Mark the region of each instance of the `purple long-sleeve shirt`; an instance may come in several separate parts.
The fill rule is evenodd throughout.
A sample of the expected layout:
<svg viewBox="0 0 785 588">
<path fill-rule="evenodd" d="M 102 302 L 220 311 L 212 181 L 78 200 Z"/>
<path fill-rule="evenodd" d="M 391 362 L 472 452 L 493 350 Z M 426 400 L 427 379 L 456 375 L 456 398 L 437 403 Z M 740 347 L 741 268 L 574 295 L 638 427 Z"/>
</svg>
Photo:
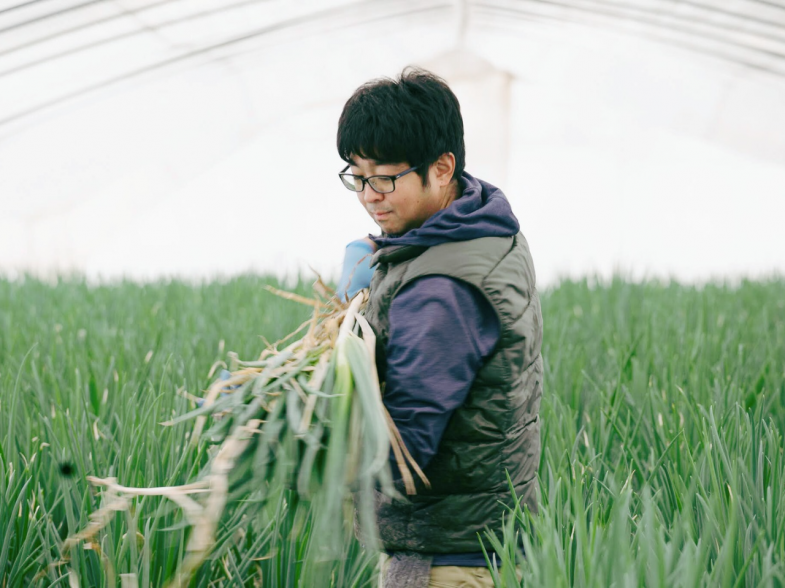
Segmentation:
<svg viewBox="0 0 785 588">
<path fill-rule="evenodd" d="M 420 467 L 425 467 L 434 455 L 453 411 L 464 403 L 477 373 L 497 344 L 500 333 L 499 321 L 489 303 L 479 291 L 469 284 L 444 276 L 426 276 L 408 285 L 394 298 L 389 311 L 390 334 L 387 348 L 384 402 L 400 431 L 406 446 Z"/>
</svg>

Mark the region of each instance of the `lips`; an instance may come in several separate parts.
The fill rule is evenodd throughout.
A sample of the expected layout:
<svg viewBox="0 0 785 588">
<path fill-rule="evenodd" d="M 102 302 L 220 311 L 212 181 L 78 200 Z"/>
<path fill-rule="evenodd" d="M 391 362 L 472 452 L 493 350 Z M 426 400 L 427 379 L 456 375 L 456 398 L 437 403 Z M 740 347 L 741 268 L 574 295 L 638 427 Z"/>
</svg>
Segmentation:
<svg viewBox="0 0 785 588">
<path fill-rule="evenodd" d="M 383 218 L 390 214 L 390 211 L 375 211 L 371 214 L 377 219 Z"/>
</svg>

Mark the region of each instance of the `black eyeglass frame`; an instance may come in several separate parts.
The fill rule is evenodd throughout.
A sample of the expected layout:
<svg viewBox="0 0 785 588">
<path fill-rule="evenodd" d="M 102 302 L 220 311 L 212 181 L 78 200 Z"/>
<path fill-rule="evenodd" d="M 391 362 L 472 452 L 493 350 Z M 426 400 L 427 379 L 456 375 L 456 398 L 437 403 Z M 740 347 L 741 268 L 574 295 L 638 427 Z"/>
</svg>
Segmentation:
<svg viewBox="0 0 785 588">
<path fill-rule="evenodd" d="M 376 175 L 366 178 L 362 176 L 349 173 L 345 173 L 351 165 L 347 165 L 339 174 L 342 183 L 347 189 L 356 193 L 359 193 L 364 191 L 367 182 L 375 192 L 382 194 L 392 193 L 395 189 L 395 180 L 400 178 L 413 171 L 417 170 L 419 166 L 413 166 L 403 171 L 396 175 Z M 392 189 L 386 192 L 381 192 L 375 188 L 369 181 L 375 178 L 382 178 L 390 180 L 392 183 Z M 349 186 L 343 179 L 345 176 L 362 181 L 362 185 L 360 190 L 356 190 Z"/>
</svg>

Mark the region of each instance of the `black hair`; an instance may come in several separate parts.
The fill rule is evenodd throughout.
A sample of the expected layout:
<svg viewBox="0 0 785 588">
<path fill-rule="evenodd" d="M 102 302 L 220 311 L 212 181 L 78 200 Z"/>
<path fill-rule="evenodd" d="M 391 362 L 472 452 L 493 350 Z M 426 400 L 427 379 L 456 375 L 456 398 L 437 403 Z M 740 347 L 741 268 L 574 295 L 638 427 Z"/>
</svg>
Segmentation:
<svg viewBox="0 0 785 588">
<path fill-rule="evenodd" d="M 428 169 L 442 154 L 450 152 L 455 156 L 454 181 L 458 181 L 465 167 L 464 127 L 458 100 L 443 79 L 425 70 L 414 67 L 406 67 L 397 79 L 383 78 L 373 80 L 359 87 L 345 104 L 338 125 L 337 146 L 340 157 L 349 164 L 353 154 L 380 163 L 406 163 L 419 168 L 415 171 L 421 178 L 424 187 L 428 182 Z"/>
</svg>

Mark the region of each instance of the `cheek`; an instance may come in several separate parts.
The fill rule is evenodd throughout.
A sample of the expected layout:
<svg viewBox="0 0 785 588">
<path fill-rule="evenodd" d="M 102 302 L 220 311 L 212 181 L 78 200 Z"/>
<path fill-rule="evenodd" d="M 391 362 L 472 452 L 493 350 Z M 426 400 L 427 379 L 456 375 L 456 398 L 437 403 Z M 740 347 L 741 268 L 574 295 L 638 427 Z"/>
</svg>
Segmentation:
<svg viewBox="0 0 785 588">
<path fill-rule="evenodd" d="M 417 198 L 415 194 L 402 193 L 396 198 L 390 201 L 390 206 L 397 215 L 404 218 L 408 217 L 417 206 Z"/>
<path fill-rule="evenodd" d="M 407 218 L 411 220 L 419 218 L 422 214 L 428 200 L 420 193 L 415 194 L 410 194 L 405 202 L 405 211 Z"/>
</svg>

